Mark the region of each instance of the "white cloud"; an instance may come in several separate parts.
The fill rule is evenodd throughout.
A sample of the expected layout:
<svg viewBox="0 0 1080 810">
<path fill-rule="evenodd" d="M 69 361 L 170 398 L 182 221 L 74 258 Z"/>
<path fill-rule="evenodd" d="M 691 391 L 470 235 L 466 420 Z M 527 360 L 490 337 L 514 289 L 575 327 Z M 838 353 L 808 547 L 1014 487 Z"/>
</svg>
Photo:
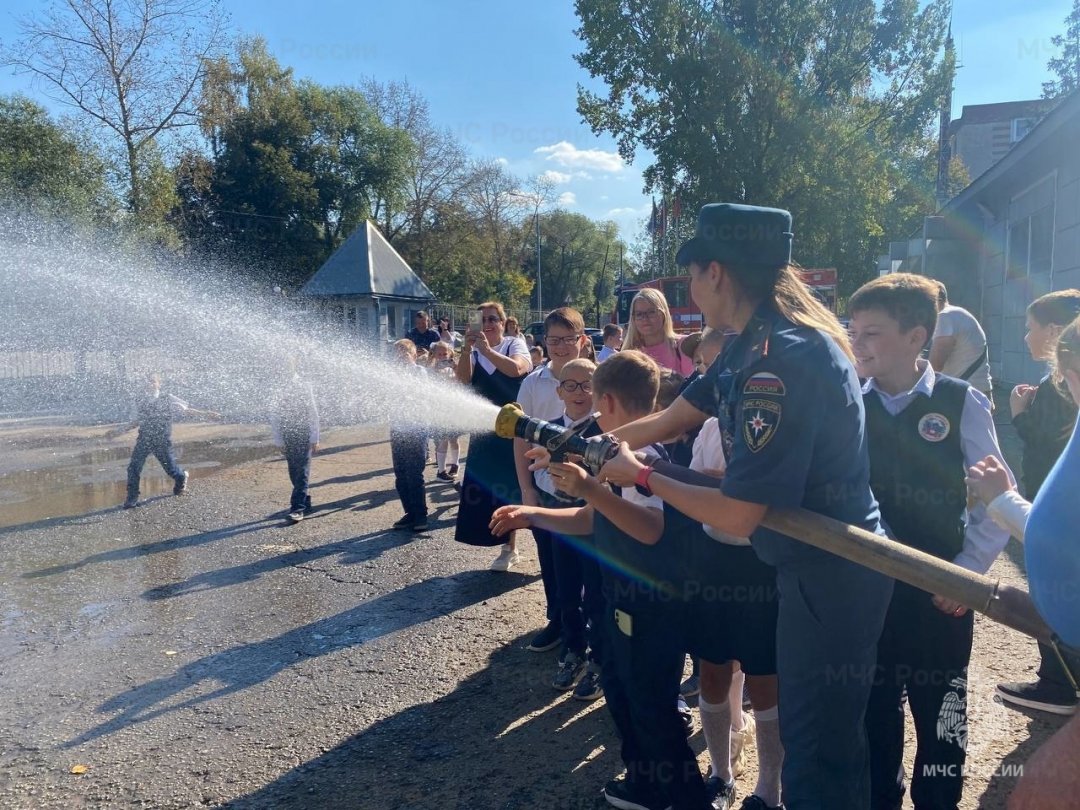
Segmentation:
<svg viewBox="0 0 1080 810">
<path fill-rule="evenodd" d="M 596 149 L 579 149 L 567 141 L 561 141 L 555 144 L 539 147 L 534 150 L 534 154 L 545 155 L 547 160 L 552 161 L 561 167 L 581 170 L 590 169 L 610 173 L 617 173 L 622 171 L 625 165 L 617 153 Z"/>
<path fill-rule="evenodd" d="M 638 209 L 630 207 L 617 207 L 619 208 L 614 208 L 608 211 L 605 216 L 608 218 L 616 218 L 635 215 L 639 213 Z"/>
<path fill-rule="evenodd" d="M 561 194 L 558 199 L 557 202 L 559 206 L 567 207 L 575 205 L 577 201 L 574 192 L 566 191 Z"/>
<path fill-rule="evenodd" d="M 509 164 L 509 160 L 504 157 L 499 157 L 495 159 L 496 163 L 500 165 L 505 166 Z"/>
<path fill-rule="evenodd" d="M 557 185 L 569 183 L 573 176 L 570 174 L 552 170 L 547 170 L 540 175 L 540 179 L 549 181 Z"/>
</svg>

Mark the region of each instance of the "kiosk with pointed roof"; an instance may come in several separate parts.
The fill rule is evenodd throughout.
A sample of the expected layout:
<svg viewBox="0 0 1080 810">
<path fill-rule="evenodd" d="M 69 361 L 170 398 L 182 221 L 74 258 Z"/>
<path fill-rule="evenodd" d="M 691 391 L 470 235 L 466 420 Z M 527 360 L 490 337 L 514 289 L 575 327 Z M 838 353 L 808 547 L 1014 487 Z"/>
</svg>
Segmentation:
<svg viewBox="0 0 1080 810">
<path fill-rule="evenodd" d="M 345 329 L 364 339 L 392 340 L 404 335 L 412 325 L 412 316 L 417 311 L 427 309 L 438 299 L 394 249 L 371 221 L 367 221 L 351 234 L 300 290 L 300 295 L 316 302 L 332 321 L 341 323 Z"/>
</svg>

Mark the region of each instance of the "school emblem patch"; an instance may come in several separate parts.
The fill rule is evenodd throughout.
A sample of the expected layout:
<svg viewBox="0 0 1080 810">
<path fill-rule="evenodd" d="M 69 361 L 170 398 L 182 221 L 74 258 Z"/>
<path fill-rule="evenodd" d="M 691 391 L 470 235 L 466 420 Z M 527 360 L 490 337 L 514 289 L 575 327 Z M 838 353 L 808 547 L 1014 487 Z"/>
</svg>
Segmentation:
<svg viewBox="0 0 1080 810">
<path fill-rule="evenodd" d="M 753 375 L 746 381 L 743 390 L 744 396 L 770 396 L 783 397 L 786 393 L 785 385 L 779 377 L 769 372 L 760 372 Z"/>
<path fill-rule="evenodd" d="M 949 435 L 951 428 L 949 420 L 943 415 L 939 413 L 928 413 L 919 420 L 918 427 L 918 431 L 921 437 L 930 442 L 939 442 L 945 439 Z"/>
<path fill-rule="evenodd" d="M 743 438 L 749 450 L 756 453 L 763 449 L 775 435 L 782 416 L 782 408 L 779 403 L 769 400 L 755 398 L 743 400 Z"/>
</svg>

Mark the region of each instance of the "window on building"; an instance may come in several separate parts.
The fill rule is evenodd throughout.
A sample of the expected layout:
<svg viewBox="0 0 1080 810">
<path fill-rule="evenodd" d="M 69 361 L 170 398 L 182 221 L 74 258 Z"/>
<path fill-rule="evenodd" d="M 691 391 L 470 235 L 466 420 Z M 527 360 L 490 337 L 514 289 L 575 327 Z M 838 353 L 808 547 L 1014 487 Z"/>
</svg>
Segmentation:
<svg viewBox="0 0 1080 810">
<path fill-rule="evenodd" d="M 1035 213 L 1030 219 L 1029 274 L 1049 274 L 1052 267 L 1054 216 L 1054 206 L 1048 206 Z"/>
<path fill-rule="evenodd" d="M 1028 257 L 1030 221 L 1027 217 L 1018 222 L 1010 223 L 1008 237 L 1008 279 L 1017 279 L 1026 277 L 1028 270 Z"/>
<path fill-rule="evenodd" d="M 1011 142 L 1016 143 L 1026 136 L 1037 123 L 1038 119 L 1034 117 L 1022 117 L 1013 119 L 1011 125 Z"/>
<path fill-rule="evenodd" d="M 1030 275 L 1049 274 L 1052 269 L 1055 206 L 1050 204 L 1021 219 L 1010 222 L 1008 234 L 1008 279 L 1021 279 Z"/>
</svg>

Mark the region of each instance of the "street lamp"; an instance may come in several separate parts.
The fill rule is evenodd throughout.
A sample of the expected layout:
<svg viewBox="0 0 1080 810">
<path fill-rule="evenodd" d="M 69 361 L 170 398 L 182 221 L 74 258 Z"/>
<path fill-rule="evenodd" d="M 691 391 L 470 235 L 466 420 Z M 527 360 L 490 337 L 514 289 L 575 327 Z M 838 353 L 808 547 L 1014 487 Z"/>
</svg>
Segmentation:
<svg viewBox="0 0 1080 810">
<path fill-rule="evenodd" d="M 507 193 L 511 196 L 529 200 L 533 200 L 535 205 L 534 214 L 536 241 L 536 277 L 537 303 L 541 318 L 543 318 L 542 293 L 541 258 L 541 237 L 538 211 L 541 200 L 540 194 L 532 195 L 528 195 L 518 192 L 511 191 Z"/>
</svg>

